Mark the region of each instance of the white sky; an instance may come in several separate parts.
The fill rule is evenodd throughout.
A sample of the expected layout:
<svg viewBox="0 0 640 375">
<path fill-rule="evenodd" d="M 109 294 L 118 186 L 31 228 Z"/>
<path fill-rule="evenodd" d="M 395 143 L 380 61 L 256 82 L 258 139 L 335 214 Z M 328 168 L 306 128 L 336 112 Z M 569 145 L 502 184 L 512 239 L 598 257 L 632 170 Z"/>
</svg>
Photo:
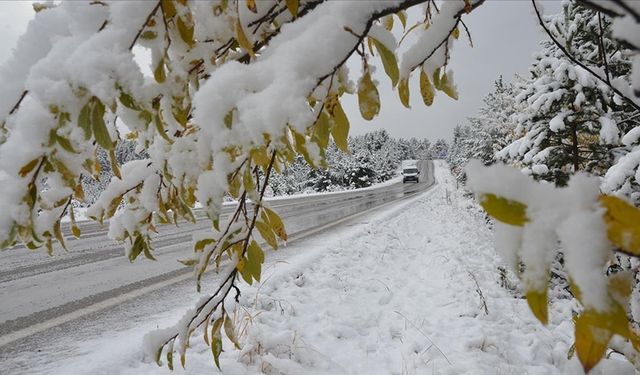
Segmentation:
<svg viewBox="0 0 640 375">
<path fill-rule="evenodd" d="M 382 68 L 378 68 L 375 77 L 380 82 L 379 89 L 382 103 L 380 115 L 369 122 L 362 119 L 359 113 L 355 95 L 343 99 L 344 106 L 352 125 L 352 134 L 360 134 L 377 129 L 385 128 L 392 136 L 428 138 L 434 141 L 438 138 L 450 139 L 455 125 L 464 122 L 467 116 L 473 116 L 482 103 L 482 98 L 491 91 L 495 80 L 501 73 L 508 82 L 515 73 L 526 74 L 531 61 L 531 56 L 544 36 L 538 25 L 530 2 L 525 0 L 489 0 L 464 18 L 472 34 L 474 48 L 470 48 L 464 32 L 454 46 L 450 67 L 454 72 L 460 98 L 455 102 L 442 93 L 437 93 L 434 105 L 425 108 L 419 93 L 416 74 L 411 79 L 411 111 L 401 105 L 396 92 L 391 90 L 390 83 Z M 11 54 L 17 40 L 34 14 L 30 1 L 5 1 L 0 1 L 0 64 L 4 63 Z M 560 9 L 560 1 L 548 0 L 543 2 L 547 13 L 556 12 Z M 352 77 L 356 81 L 360 68 L 360 63 L 350 65 Z"/>
</svg>

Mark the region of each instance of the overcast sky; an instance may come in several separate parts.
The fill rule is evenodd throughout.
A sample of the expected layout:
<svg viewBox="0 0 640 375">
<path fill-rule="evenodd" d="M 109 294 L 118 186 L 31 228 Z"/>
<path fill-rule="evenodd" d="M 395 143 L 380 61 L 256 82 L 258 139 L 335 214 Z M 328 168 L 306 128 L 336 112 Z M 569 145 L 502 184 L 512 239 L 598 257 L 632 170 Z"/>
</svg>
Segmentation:
<svg viewBox="0 0 640 375">
<path fill-rule="evenodd" d="M 491 91 L 495 80 L 500 74 L 509 82 L 515 73 L 526 74 L 531 61 L 531 54 L 538 49 L 539 43 L 544 37 L 538 25 L 530 2 L 525 0 L 489 0 L 464 18 L 471 31 L 474 47 L 470 47 L 463 33 L 454 46 L 450 67 L 454 72 L 460 98 L 457 102 L 439 92 L 432 107 L 425 107 L 420 97 L 416 75 L 412 79 L 411 111 L 401 105 L 396 92 L 391 90 L 389 81 L 380 67 L 376 73 L 382 102 L 380 115 L 368 123 L 360 117 L 355 96 L 343 99 L 344 106 L 352 125 L 352 134 L 360 134 L 377 129 L 386 128 L 391 135 L 399 137 L 424 137 L 434 140 L 438 138 L 450 139 L 456 124 L 464 123 L 466 116 L 474 116 L 484 96 Z M 18 37 L 25 29 L 34 12 L 29 1 L 5 1 L 0 1 L 0 35 L 4 36 L 0 42 L 0 64 L 4 63 L 10 55 Z M 557 12 L 560 8 L 559 1 L 544 1 L 546 13 Z M 351 64 L 352 79 L 357 79 L 360 69 L 359 64 Z"/>
</svg>

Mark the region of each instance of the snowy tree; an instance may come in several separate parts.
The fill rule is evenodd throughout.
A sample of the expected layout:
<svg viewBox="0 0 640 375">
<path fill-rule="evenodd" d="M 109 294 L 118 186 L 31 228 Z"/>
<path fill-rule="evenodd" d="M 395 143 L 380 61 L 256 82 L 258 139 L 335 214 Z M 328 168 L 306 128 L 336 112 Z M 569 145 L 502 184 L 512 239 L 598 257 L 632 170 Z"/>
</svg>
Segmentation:
<svg viewBox="0 0 640 375">
<path fill-rule="evenodd" d="M 629 51 L 624 49 L 621 44 L 612 39 L 611 21 L 595 11 L 574 2 L 563 2 L 563 12 L 545 20 L 554 38 L 564 42 L 564 52 L 552 41 L 542 42 L 542 50 L 535 55 L 535 61 L 530 69 L 531 77 L 521 85 L 516 100 L 523 110 L 516 117 L 518 138 L 501 152 L 502 157 L 525 168 L 537 178 L 553 181 L 559 185 L 566 185 L 570 176 L 577 171 L 585 171 L 602 176 L 613 163 L 612 149 L 618 144 L 620 137 L 619 123 L 624 120 L 632 109 L 628 102 L 623 101 L 613 89 L 581 66 L 575 64 L 565 52 L 593 69 L 605 72 L 609 81 L 627 80 L 631 65 Z"/>
<path fill-rule="evenodd" d="M 447 159 L 454 174 L 459 180 L 464 180 L 463 168 L 470 159 L 480 159 L 486 166 L 496 161 L 496 153 L 503 148 L 512 140 L 515 127 L 512 117 L 517 111 L 514 100 L 515 94 L 515 88 L 513 84 L 505 84 L 501 76 L 494 84 L 494 91 L 488 94 L 483 100 L 484 104 L 480 109 L 477 116 L 468 118 L 468 124 L 458 125 L 454 130 L 454 135 Z"/>
<path fill-rule="evenodd" d="M 449 148 L 448 143 L 443 139 L 438 139 L 433 145 L 431 152 L 433 158 L 438 159 L 446 159 L 448 154 Z"/>
<path fill-rule="evenodd" d="M 548 321 L 548 293 L 550 272 L 561 248 L 570 290 L 580 304 L 575 314 L 575 352 L 587 373 L 598 363 L 610 345 L 634 362 L 640 347 L 640 339 L 635 324 L 628 319 L 637 309 L 633 271 L 605 272 L 620 252 L 640 257 L 640 236 L 637 225 L 640 220 L 640 211 L 626 200 L 601 193 L 601 178 L 580 173 L 582 169 L 600 175 L 612 164 L 612 152 L 624 127 L 630 126 L 629 108 L 636 112 L 640 107 L 639 45 L 638 41 L 640 10 L 637 3 L 622 0 L 613 2 L 584 1 L 590 9 L 579 9 L 575 3 L 565 2 L 563 15 L 544 20 L 537 3 L 533 1 L 535 14 L 550 40 L 534 65 L 530 84 L 525 86 L 519 98 L 525 106 L 524 113 L 519 115 L 525 136 L 507 147 L 505 154 L 529 167 L 528 171 L 538 177 L 550 179 L 566 187 L 556 188 L 545 182 L 537 182 L 515 169 L 501 165 L 485 166 L 474 160 L 467 167 L 468 186 L 474 191 L 485 210 L 498 221 L 495 225 L 497 250 L 521 279 L 531 311 L 543 324 Z M 616 335 L 625 339 L 611 340 Z"/>
</svg>

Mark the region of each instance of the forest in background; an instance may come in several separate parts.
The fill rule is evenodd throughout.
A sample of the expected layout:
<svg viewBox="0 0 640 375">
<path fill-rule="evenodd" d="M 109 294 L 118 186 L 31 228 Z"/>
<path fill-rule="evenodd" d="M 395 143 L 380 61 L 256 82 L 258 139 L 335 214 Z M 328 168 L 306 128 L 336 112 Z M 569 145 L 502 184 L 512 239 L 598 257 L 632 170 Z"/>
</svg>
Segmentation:
<svg viewBox="0 0 640 375">
<path fill-rule="evenodd" d="M 449 144 L 443 139 L 439 139 L 433 144 L 427 139 L 405 139 L 391 137 L 386 130 L 379 130 L 361 135 L 348 137 L 349 153 L 342 152 L 332 141 L 326 152 L 326 167 L 314 168 L 308 164 L 302 156 L 298 155 L 293 162 L 285 166 L 283 170 L 272 175 L 269 182 L 269 193 L 274 196 L 288 195 L 315 192 L 337 191 L 367 187 L 373 184 L 384 182 L 398 175 L 400 166 L 402 160 L 415 159 L 446 158 Z M 113 176 L 109 155 L 103 150 L 98 150 L 100 169 L 98 180 L 92 176 L 83 176 L 82 181 L 86 199 L 83 205 L 90 206 L 106 187 Z M 132 160 L 147 158 L 145 151 L 136 150 L 136 142 L 126 141 L 119 142 L 115 150 L 116 159 L 120 165 Z"/>
</svg>

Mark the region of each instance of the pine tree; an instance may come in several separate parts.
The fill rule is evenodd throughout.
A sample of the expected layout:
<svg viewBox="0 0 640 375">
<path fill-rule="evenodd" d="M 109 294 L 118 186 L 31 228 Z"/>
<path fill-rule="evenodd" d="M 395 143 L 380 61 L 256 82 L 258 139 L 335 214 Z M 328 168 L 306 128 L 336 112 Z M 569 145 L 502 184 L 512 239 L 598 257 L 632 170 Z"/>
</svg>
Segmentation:
<svg viewBox="0 0 640 375">
<path fill-rule="evenodd" d="M 566 184 L 570 175 L 581 170 L 602 176 L 613 163 L 612 149 L 619 143 L 620 131 L 617 124 L 628 110 L 611 89 L 580 66 L 575 65 L 552 41 L 544 41 L 530 70 L 530 76 L 520 87 L 520 92 L 516 97 L 517 104 L 522 106 L 523 112 L 516 116 L 518 138 L 501 152 L 501 156 L 532 174 L 537 178 L 552 181 L 561 186 Z M 610 80 L 622 79 L 629 73 L 630 65 L 627 55 L 611 37 L 611 23 L 596 12 L 573 2 L 564 2 L 562 13 L 546 19 L 548 26 L 556 39 L 564 42 L 566 50 L 575 58 L 598 71 L 606 72 Z"/>
</svg>

